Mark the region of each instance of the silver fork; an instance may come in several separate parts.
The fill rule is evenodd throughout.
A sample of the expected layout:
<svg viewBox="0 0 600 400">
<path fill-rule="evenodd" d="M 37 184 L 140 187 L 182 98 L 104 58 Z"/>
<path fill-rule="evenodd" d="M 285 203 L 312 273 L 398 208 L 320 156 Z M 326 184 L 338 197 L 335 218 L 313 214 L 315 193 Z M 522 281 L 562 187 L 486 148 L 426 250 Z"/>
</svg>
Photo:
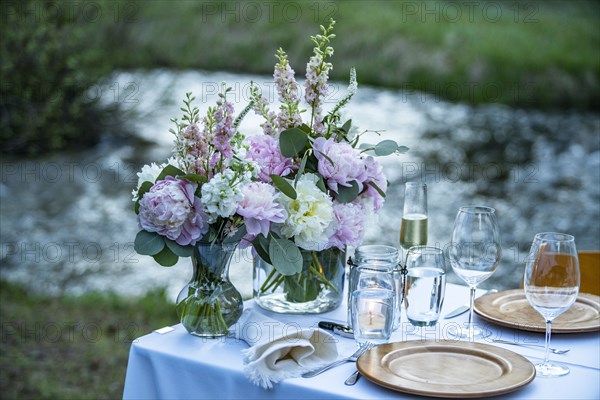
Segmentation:
<svg viewBox="0 0 600 400">
<path fill-rule="evenodd" d="M 534 344 L 530 343 L 521 343 L 507 340 L 497 339 L 492 339 L 493 342 L 512 345 L 519 346 L 525 346 L 534 347 L 545 348 L 545 345 Z M 555 354 L 564 354 L 570 351 L 570 349 L 560 350 L 555 348 L 549 347 L 549 351 Z"/>
<path fill-rule="evenodd" d="M 306 378 L 310 378 L 320 374 L 332 368 L 347 362 L 356 362 L 359 357 L 368 350 L 374 346 L 372 343 L 366 343 L 362 344 L 356 352 L 350 356 L 333 362 L 320 368 L 319 369 L 302 374 L 302 377 Z"/>
</svg>

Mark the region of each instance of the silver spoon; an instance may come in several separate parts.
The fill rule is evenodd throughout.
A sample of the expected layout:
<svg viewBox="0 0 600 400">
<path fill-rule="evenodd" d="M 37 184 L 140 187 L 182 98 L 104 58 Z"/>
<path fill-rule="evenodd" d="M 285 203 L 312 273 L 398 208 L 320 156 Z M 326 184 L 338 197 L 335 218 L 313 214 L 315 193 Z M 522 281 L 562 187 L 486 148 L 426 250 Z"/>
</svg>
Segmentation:
<svg viewBox="0 0 600 400">
<path fill-rule="evenodd" d="M 345 385 L 351 386 L 355 384 L 361 376 L 359 371 L 357 369 L 355 372 L 348 377 L 345 381 Z"/>
</svg>

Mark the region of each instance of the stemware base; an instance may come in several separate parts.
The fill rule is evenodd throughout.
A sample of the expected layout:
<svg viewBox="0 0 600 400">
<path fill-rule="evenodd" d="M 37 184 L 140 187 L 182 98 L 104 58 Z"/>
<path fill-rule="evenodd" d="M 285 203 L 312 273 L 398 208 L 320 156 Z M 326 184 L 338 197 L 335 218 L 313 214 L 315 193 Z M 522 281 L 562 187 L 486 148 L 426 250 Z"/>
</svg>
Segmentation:
<svg viewBox="0 0 600 400">
<path fill-rule="evenodd" d="M 538 377 L 547 377 L 549 378 L 563 376 L 570 372 L 569 368 L 561 364 L 549 362 L 545 363 L 541 363 L 535 365 L 536 372 Z"/>
</svg>

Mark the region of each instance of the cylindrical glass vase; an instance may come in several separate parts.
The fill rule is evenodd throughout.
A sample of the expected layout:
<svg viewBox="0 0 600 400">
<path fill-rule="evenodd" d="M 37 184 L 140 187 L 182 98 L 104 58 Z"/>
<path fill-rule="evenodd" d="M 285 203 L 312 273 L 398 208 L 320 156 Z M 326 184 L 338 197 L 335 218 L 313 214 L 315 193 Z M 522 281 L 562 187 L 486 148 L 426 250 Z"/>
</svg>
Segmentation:
<svg viewBox="0 0 600 400">
<path fill-rule="evenodd" d="M 273 266 L 267 263 L 258 256 L 254 256 L 254 270 L 253 289 L 255 301 L 259 306 L 267 310 L 279 313 L 302 314 L 323 313 L 336 308 L 342 303 L 346 254 L 345 250 L 331 248 L 326 250 L 316 251 L 301 250 L 303 261 L 303 268 L 301 272 L 288 276 L 281 275 Z"/>
</svg>

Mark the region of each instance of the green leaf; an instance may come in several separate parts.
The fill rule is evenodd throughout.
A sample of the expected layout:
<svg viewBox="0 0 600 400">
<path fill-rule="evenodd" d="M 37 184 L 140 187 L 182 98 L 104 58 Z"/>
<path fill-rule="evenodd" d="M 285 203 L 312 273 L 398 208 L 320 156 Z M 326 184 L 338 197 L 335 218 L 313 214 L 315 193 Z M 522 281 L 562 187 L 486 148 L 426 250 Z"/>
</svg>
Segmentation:
<svg viewBox="0 0 600 400">
<path fill-rule="evenodd" d="M 280 147 L 282 155 L 286 157 L 294 157 L 299 155 L 303 151 L 305 147 L 308 143 L 308 137 L 306 133 L 302 129 L 298 128 L 291 128 L 284 131 L 280 133 Z"/>
<path fill-rule="evenodd" d="M 179 258 L 179 257 L 170 250 L 169 247 L 165 246 L 163 250 L 159 253 L 153 256 L 154 260 L 161 265 L 166 267 L 170 267 L 176 264 Z"/>
<path fill-rule="evenodd" d="M 297 183 L 304 172 L 304 170 L 305 170 L 308 157 L 308 153 L 305 153 L 302 159 L 298 170 L 296 173 L 294 184 L 298 184 Z"/>
<path fill-rule="evenodd" d="M 409 148 L 405 146 L 398 146 L 397 152 L 401 154 L 403 154 L 409 151 Z"/>
<path fill-rule="evenodd" d="M 149 255 L 153 256 L 157 254 L 162 251 L 165 246 L 164 238 L 156 233 L 143 230 L 138 232 L 134 241 L 134 249 L 138 254 L 145 255 Z"/>
<path fill-rule="evenodd" d="M 208 181 L 207 177 L 196 174 L 184 174 L 177 177 L 179 178 L 188 180 L 188 181 L 200 184 L 205 183 Z"/>
<path fill-rule="evenodd" d="M 386 196 L 386 195 L 381 188 L 380 189 L 378 185 L 371 181 L 369 181 L 368 184 L 369 185 L 373 187 L 384 199 Z"/>
<path fill-rule="evenodd" d="M 345 134 L 349 133 L 351 128 L 352 122 L 351 118 L 350 120 L 346 121 L 342 127 L 341 126 L 341 130 L 343 130 Z"/>
<path fill-rule="evenodd" d="M 179 176 L 186 175 L 184 172 L 177 168 L 169 164 L 161 171 L 161 172 L 155 181 L 159 181 L 164 179 L 165 177 L 170 176 L 175 177 Z"/>
<path fill-rule="evenodd" d="M 272 239 L 269 244 L 269 256 L 272 262 L 271 264 L 281 275 L 288 276 L 296 274 L 302 271 L 303 261 L 302 255 L 295 243 L 287 239 Z"/>
<path fill-rule="evenodd" d="M 391 140 L 384 140 L 376 145 L 374 150 L 376 155 L 381 156 L 386 156 L 392 154 L 397 151 L 398 147 L 398 145 L 395 141 Z"/>
<path fill-rule="evenodd" d="M 301 130 L 308 134 L 309 134 L 313 131 L 311 129 L 307 124 L 303 123 L 300 127 Z"/>
<path fill-rule="evenodd" d="M 184 246 L 181 245 L 172 240 L 165 238 L 165 242 L 167 247 L 177 256 L 180 257 L 189 257 L 192 255 L 193 251 L 193 246 L 190 245 Z"/>
<path fill-rule="evenodd" d="M 317 150 L 316 150 L 319 154 L 325 158 L 331 165 L 331 166 L 335 166 L 335 164 L 331 158 L 325 154 Z"/>
<path fill-rule="evenodd" d="M 337 200 L 342 203 L 348 203 L 353 201 L 358 196 L 359 192 L 359 187 L 357 181 L 350 181 L 351 186 L 350 187 L 338 185 L 338 193 L 336 197 Z"/>
<path fill-rule="evenodd" d="M 318 175 L 319 176 L 319 180 L 317 181 L 316 185 L 322 192 L 327 193 L 327 188 L 326 188 L 324 180 L 322 176 Z"/>
<path fill-rule="evenodd" d="M 144 181 L 141 185 L 139 189 L 137 194 L 138 200 L 142 198 L 144 195 L 144 194 L 148 192 L 154 184 L 153 183 L 148 181 Z"/>
<path fill-rule="evenodd" d="M 270 239 L 261 234 L 252 241 L 253 248 L 262 259 L 268 264 L 272 264 L 269 255 L 268 248 L 269 250 Z"/>
<path fill-rule="evenodd" d="M 136 214 L 139 214 L 139 202 L 145 193 L 147 193 L 153 185 L 154 184 L 148 181 L 144 181 L 138 190 L 137 197 L 137 199 L 134 206 L 134 210 Z"/>
<path fill-rule="evenodd" d="M 288 197 L 292 199 L 297 199 L 297 194 L 293 186 L 285 179 L 278 175 L 272 174 L 270 176 L 272 180 L 275 187 L 281 192 Z"/>
</svg>

